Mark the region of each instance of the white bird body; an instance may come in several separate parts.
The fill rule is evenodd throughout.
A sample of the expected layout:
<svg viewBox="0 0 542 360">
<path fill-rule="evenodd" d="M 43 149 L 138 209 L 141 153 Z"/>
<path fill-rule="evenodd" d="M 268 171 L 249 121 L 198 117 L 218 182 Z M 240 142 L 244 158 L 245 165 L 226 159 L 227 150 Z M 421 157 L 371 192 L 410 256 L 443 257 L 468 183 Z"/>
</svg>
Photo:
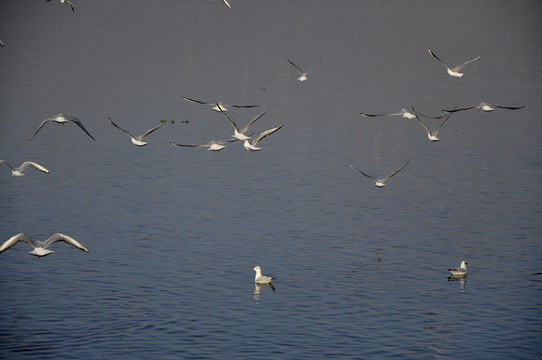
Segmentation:
<svg viewBox="0 0 542 360">
<path fill-rule="evenodd" d="M 257 143 L 262 140 L 266 137 L 274 133 L 280 129 L 283 125 L 281 125 L 277 127 L 272 129 L 267 130 L 259 134 L 260 135 L 251 142 L 250 143 L 248 139 L 245 139 L 243 145 L 246 150 L 253 151 L 257 151 L 261 150 L 261 148 L 256 146 Z"/>
<path fill-rule="evenodd" d="M 402 170 L 408 165 L 410 161 L 407 161 L 401 168 L 381 179 L 378 179 L 371 176 L 363 172 L 352 165 L 351 163 L 349 164 L 352 169 L 369 178 L 375 181 L 375 186 L 382 188 L 385 186 L 385 181 L 391 177 L 395 175 Z"/>
<path fill-rule="evenodd" d="M 471 60 L 469 60 L 453 68 L 451 68 L 434 54 L 430 48 L 428 48 L 428 50 L 429 54 L 443 65 L 445 66 L 449 75 L 455 77 L 460 78 L 465 74 L 458 72 L 461 70 L 467 65 L 471 63 L 480 59 L 483 55 L 481 55 Z"/>
<path fill-rule="evenodd" d="M 256 266 L 251 270 L 254 270 L 256 272 L 255 277 L 255 283 L 264 284 L 272 283 L 270 282 L 276 279 L 275 278 L 267 276 L 262 275 L 262 272 L 260 266 Z"/>
<path fill-rule="evenodd" d="M 267 110 L 263 112 L 255 117 L 241 129 L 239 129 L 239 128 L 233 119 L 228 116 L 224 111 L 220 112 L 229 120 L 232 125 L 234 129 L 234 133 L 232 137 L 237 140 L 242 142 L 251 138 L 251 136 L 245 134 L 251 126 L 269 110 L 268 108 Z M 218 106 L 218 103 L 215 104 Z"/>
<path fill-rule="evenodd" d="M 137 146 L 144 146 L 148 144 L 148 142 L 143 141 L 144 136 L 145 137 L 159 128 L 165 124 L 165 122 L 164 122 L 159 125 L 154 127 L 135 137 L 132 134 L 125 130 L 120 127 L 113 122 L 109 116 L 108 120 L 112 125 L 126 134 L 130 137 L 132 143 Z"/>
<path fill-rule="evenodd" d="M 79 119 L 75 117 L 65 115 L 61 113 L 58 114 L 47 118 L 40 124 L 40 125 L 30 140 L 32 140 L 41 129 L 41 128 L 47 124 L 47 123 L 52 121 L 62 125 L 68 122 L 70 122 L 74 123 L 80 127 L 86 134 L 94 140 L 96 139 L 87 131 L 87 130 L 83 125 Z"/>
<path fill-rule="evenodd" d="M 319 65 L 319 64 L 323 62 L 321 61 L 316 64 L 311 68 L 307 71 L 305 72 L 296 64 L 288 58 L 286 56 L 286 60 L 293 66 L 297 69 L 300 75 L 300 77 L 296 79 L 302 82 L 306 81 L 308 78 L 308 74 Z"/>
<path fill-rule="evenodd" d="M 452 268 L 447 270 L 453 275 L 451 276 L 462 277 L 467 276 L 467 266 L 466 268 L 467 263 L 466 261 L 462 261 L 459 268 Z"/>
<path fill-rule="evenodd" d="M 20 242 L 24 242 L 28 244 L 34 248 L 29 254 L 39 257 L 47 256 L 55 251 L 46 249 L 50 246 L 57 242 L 62 241 L 79 249 L 88 253 L 88 250 L 84 246 L 74 239 L 64 234 L 58 233 L 53 234 L 51 237 L 44 241 L 34 241 L 24 233 L 19 233 L 9 239 L 0 246 L 0 253 L 14 246 Z"/>
<path fill-rule="evenodd" d="M 0 166 L 4 166 L 8 167 L 11 171 L 11 175 L 14 176 L 24 176 L 23 172 L 26 168 L 30 166 L 35 168 L 45 173 L 49 173 L 49 170 L 48 170 L 44 167 L 34 162 L 28 161 L 23 162 L 21 166 L 17 168 L 13 168 L 8 162 L 4 160 L 0 160 Z"/>
<path fill-rule="evenodd" d="M 238 140 L 236 139 L 229 139 L 231 140 L 212 141 L 207 143 L 194 145 L 187 145 L 170 142 L 171 145 L 178 147 L 208 147 L 208 151 L 213 151 L 214 153 L 218 152 L 227 146 L 222 144 L 229 142 L 234 142 Z"/>
<path fill-rule="evenodd" d="M 417 116 L 416 117 L 416 118 L 422 126 L 423 126 L 427 133 L 428 139 L 434 142 L 441 140 L 437 137 L 437 136 L 440 129 L 449 118 L 451 116 L 452 112 L 451 111 L 448 115 L 434 131 L 432 133 L 423 121 Z M 414 112 L 413 108 L 412 109 Z"/>
</svg>

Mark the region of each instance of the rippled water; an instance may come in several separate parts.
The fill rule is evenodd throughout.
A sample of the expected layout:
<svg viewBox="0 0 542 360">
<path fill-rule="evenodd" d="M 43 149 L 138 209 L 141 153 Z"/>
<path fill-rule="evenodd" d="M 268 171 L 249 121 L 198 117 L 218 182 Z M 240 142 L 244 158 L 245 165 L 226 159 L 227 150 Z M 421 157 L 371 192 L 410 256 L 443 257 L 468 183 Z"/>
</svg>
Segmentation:
<svg viewBox="0 0 542 360">
<path fill-rule="evenodd" d="M 15 165 L 33 159 L 52 171 L 48 176 L 29 168 L 22 178 L 0 168 L 0 242 L 22 231 L 39 241 L 58 231 L 75 237 L 91 251 L 86 254 L 64 244 L 54 245 L 55 253 L 39 260 L 26 254 L 31 249 L 23 243 L 0 255 L 0 358 L 21 359 L 319 358 L 536 359 L 541 357 L 542 303 L 542 272 L 540 107 L 542 50 L 540 43 L 542 6 L 533 1 L 426 2 L 376 1 L 230 1 L 231 10 L 218 1 L 73 1 L 77 12 L 58 2 L 24 2 L 12 0 L 0 4 L 0 64 L 4 74 L 0 87 L 0 157 Z M 230 115 L 241 125 L 269 107 L 269 112 L 252 127 L 256 133 L 284 123 L 283 129 L 261 142 L 262 152 L 250 153 L 233 143 L 216 155 L 203 149 L 173 148 L 169 142 L 194 144 L 228 137 L 233 129 L 222 116 L 206 107 L 181 100 L 181 96 L 240 104 L 261 104 L 259 109 L 230 109 Z M 362 118 L 359 112 L 386 113 L 413 105 L 422 112 L 436 115 L 442 108 L 472 106 L 481 101 L 526 108 L 516 111 L 467 111 L 454 114 L 439 132 L 440 142 L 430 143 L 419 123 L 396 117 Z M 95 143 L 74 125 L 46 125 L 32 142 L 28 141 L 43 119 L 60 112 L 79 117 L 96 139 Z M 167 118 L 167 124 L 148 137 L 149 145 L 137 149 L 106 118 L 137 134 Z M 482 60 L 466 68 L 464 78 L 454 79 L 426 51 L 428 46 L 452 66 L 484 53 Z M 348 167 L 349 162 L 375 176 L 384 176 L 408 161 L 412 162 L 382 190 Z M 448 281 L 446 268 L 458 265 L 463 258 L 470 262 L 467 281 Z M 277 277 L 274 288 L 254 286 L 252 266 L 261 265 L 265 274 Z M 283 57 L 287 56 L 305 69 L 322 60 L 305 83 L 296 82 L 297 72 Z M 436 128 L 440 121 L 428 119 L 429 128 Z"/>
</svg>

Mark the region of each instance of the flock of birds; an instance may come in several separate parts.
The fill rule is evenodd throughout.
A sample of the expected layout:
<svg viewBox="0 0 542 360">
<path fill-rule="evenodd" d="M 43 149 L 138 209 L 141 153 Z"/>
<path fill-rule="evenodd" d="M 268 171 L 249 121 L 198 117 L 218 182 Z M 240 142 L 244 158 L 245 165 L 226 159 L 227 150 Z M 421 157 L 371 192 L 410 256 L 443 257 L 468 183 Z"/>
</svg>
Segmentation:
<svg viewBox="0 0 542 360">
<path fill-rule="evenodd" d="M 212 110 L 221 113 L 233 127 L 233 134 L 228 139 L 211 141 L 200 144 L 181 144 L 170 142 L 173 147 L 207 147 L 209 151 L 218 152 L 225 148 L 225 143 L 236 142 L 242 143 L 245 149 L 252 152 L 262 150 L 257 145 L 265 138 L 275 133 L 282 128 L 283 124 L 264 131 L 254 137 L 254 133 L 248 133 L 250 127 L 266 113 L 268 109 L 257 115 L 243 127 L 239 127 L 234 119 L 227 114 L 228 107 L 243 108 L 254 108 L 260 105 L 239 105 L 227 104 L 217 101 L 202 101 L 182 96 L 183 100 L 194 103 L 211 106 Z M 435 116 L 428 116 L 415 111 L 412 105 L 409 110 L 403 108 L 399 112 L 378 114 L 361 113 L 363 117 L 400 116 L 406 119 L 416 119 L 426 131 L 429 139 L 434 142 L 439 141 L 437 134 L 453 113 L 475 109 L 480 109 L 488 113 L 496 109 L 517 110 L 525 106 L 503 106 L 482 102 L 477 105 L 467 107 L 441 110 L 445 115 Z M 53 253 L 48 247 L 58 242 L 64 242 L 85 252 L 89 250 L 76 240 L 64 234 L 56 233 L 44 241 L 34 241 L 23 232 L 10 238 L 0 246 L 1 253 L 21 242 L 28 244 L 34 249 L 29 253 L 40 258 Z M 51 122 L 59 124 L 74 123 L 92 139 L 96 140 L 77 117 L 60 114 L 49 117 L 42 121 L 30 140 L 32 140 L 44 126 Z M 145 146 L 148 142 L 144 141 L 145 137 L 161 128 L 165 122 L 151 128 L 136 136 L 119 126 L 109 117 L 110 124 L 130 137 L 132 144 L 136 146 Z M 465 74 L 460 72 L 468 65 L 481 59 L 483 55 L 477 57 L 452 68 L 440 59 L 429 47 L 428 53 L 446 68 L 448 74 L 453 77 L 460 78 Z M 10 169 L 13 176 L 22 176 L 25 169 L 31 167 L 45 173 L 50 171 L 41 165 L 31 161 L 26 161 L 16 169 L 4 160 L 0 160 L 0 166 L 5 166 Z M 376 187 L 383 188 L 387 180 L 402 171 L 411 161 L 407 162 L 397 170 L 382 178 L 376 178 L 355 167 L 352 163 L 348 164 L 353 170 L 374 181 Z M 308 81 L 308 76 L 322 61 L 317 62 L 307 72 L 287 57 L 287 62 L 293 66 L 299 73 L 298 81 L 303 82 Z M 265 284 L 272 287 L 271 283 L 275 278 L 263 275 L 260 266 L 255 266 L 255 284 Z M 464 278 L 467 274 L 466 261 L 462 261 L 458 268 L 450 268 L 451 278 Z M 435 119 L 443 119 L 439 126 L 432 132 L 419 116 Z M 60 0 L 61 3 L 69 5 L 75 14 L 74 4 L 67 0 Z M 232 8 L 227 0 L 222 0 L 227 7 Z"/>
</svg>

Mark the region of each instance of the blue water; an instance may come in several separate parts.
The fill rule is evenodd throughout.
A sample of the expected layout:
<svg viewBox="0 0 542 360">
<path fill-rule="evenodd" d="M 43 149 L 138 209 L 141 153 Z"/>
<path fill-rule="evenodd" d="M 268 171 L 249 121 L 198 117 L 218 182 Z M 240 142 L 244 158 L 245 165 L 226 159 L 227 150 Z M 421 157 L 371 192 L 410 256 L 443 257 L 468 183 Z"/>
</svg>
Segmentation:
<svg viewBox="0 0 542 360">
<path fill-rule="evenodd" d="M 0 84 L 0 158 L 16 165 L 30 159 L 50 169 L 50 175 L 28 168 L 23 177 L 11 177 L 7 168 L 0 167 L 0 242 L 22 231 L 38 241 L 60 231 L 73 237 L 90 249 L 88 254 L 61 243 L 53 245 L 54 254 L 38 259 L 27 254 L 31 248 L 21 243 L 0 255 L 0 359 L 234 359 L 378 358 L 451 359 L 539 359 L 542 353 L 542 275 L 532 275 L 542 271 L 542 166 L 540 108 L 542 48 L 540 44 L 542 5 L 534 1 L 415 1 L 259 1 L 229 0 L 232 10 L 219 1 L 73 1 L 77 13 L 58 1 L 32 3 L 12 0 L 0 4 L 0 63 L 3 75 Z M 224 117 L 205 106 L 187 102 L 180 96 L 237 104 L 261 104 L 255 109 L 231 109 L 229 113 L 241 126 L 267 108 L 271 109 L 250 129 L 257 133 L 284 123 L 282 130 L 262 141 L 260 151 L 252 154 L 233 142 L 216 155 L 201 148 L 175 148 L 169 142 L 195 144 L 228 138 L 233 129 Z M 439 132 L 440 141 L 432 144 L 417 121 L 396 117 L 364 118 L 359 113 L 389 113 L 411 105 L 426 114 L 438 114 L 442 108 L 474 106 L 482 101 L 525 108 L 514 111 L 466 111 L 455 113 Z M 97 142 L 74 125 L 48 124 L 29 142 L 42 120 L 60 112 L 80 118 Z M 108 117 L 136 135 L 166 119 L 166 124 L 146 138 L 150 144 L 139 149 L 107 121 Z M 452 66 L 484 53 L 483 59 L 465 68 L 464 78 L 454 79 L 427 52 L 427 46 Z M 389 174 L 407 161 L 411 163 L 382 189 L 348 167 L 349 162 L 377 178 Z M 460 264 L 467 259 L 469 274 L 465 281 L 449 281 L 446 269 Z M 254 285 L 254 265 L 275 278 L 274 288 Z M 323 60 L 303 84 L 285 56 L 306 69 Z M 424 119 L 433 130 L 441 120 Z"/>
</svg>

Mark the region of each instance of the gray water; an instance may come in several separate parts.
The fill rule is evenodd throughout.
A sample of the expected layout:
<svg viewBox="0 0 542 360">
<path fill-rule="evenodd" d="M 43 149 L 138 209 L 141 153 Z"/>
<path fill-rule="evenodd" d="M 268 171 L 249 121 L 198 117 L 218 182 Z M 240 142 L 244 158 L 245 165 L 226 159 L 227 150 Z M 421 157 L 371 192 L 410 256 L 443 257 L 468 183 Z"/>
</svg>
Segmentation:
<svg viewBox="0 0 542 360">
<path fill-rule="evenodd" d="M 54 245 L 55 254 L 39 259 L 26 254 L 31 248 L 21 243 L 0 255 L 0 358 L 13 359 L 265 359 L 350 358 L 369 359 L 541 359 L 542 275 L 542 239 L 541 64 L 542 4 L 538 1 L 416 1 L 230 0 L 231 10 L 220 1 L 73 1 L 77 12 L 58 2 L 8 0 L 0 4 L 0 69 L 0 157 L 15 165 L 31 159 L 51 170 L 49 175 L 28 168 L 23 177 L 12 177 L 5 167 L 0 168 L 0 242 L 22 231 L 39 241 L 59 231 L 76 238 L 91 251 L 87 254 L 61 243 Z M 237 104 L 260 104 L 258 109 L 230 109 L 229 115 L 242 125 L 263 110 L 271 108 L 251 129 L 257 133 L 284 123 L 283 129 L 261 142 L 262 151 L 250 153 L 234 142 L 217 154 L 198 148 L 175 148 L 169 142 L 192 144 L 227 138 L 233 130 L 225 118 L 208 107 L 183 101 L 180 96 Z M 441 109 L 474 105 L 484 101 L 506 106 L 525 106 L 522 110 L 466 111 L 455 113 L 439 131 L 440 142 L 430 142 L 418 122 L 397 117 L 364 118 L 359 113 L 387 113 L 414 106 L 422 113 L 439 115 Z M 98 141 L 93 141 L 76 126 L 48 124 L 29 142 L 42 120 L 59 112 L 78 117 Z M 137 134 L 167 119 L 165 126 L 148 136 L 149 145 L 139 148 L 107 121 L 108 116 L 124 128 Z M 452 66 L 482 54 L 483 58 L 464 69 L 464 78 L 452 78 L 427 52 L 427 46 Z M 350 163 L 376 177 L 388 174 L 410 160 L 410 164 L 381 189 L 349 167 Z M 449 281 L 446 269 L 468 260 L 469 274 L 465 281 Z M 254 265 L 275 278 L 274 289 L 254 286 Z M 322 61 L 303 84 L 285 56 L 306 69 Z M 424 119 L 433 130 L 441 121 Z"/>
</svg>

